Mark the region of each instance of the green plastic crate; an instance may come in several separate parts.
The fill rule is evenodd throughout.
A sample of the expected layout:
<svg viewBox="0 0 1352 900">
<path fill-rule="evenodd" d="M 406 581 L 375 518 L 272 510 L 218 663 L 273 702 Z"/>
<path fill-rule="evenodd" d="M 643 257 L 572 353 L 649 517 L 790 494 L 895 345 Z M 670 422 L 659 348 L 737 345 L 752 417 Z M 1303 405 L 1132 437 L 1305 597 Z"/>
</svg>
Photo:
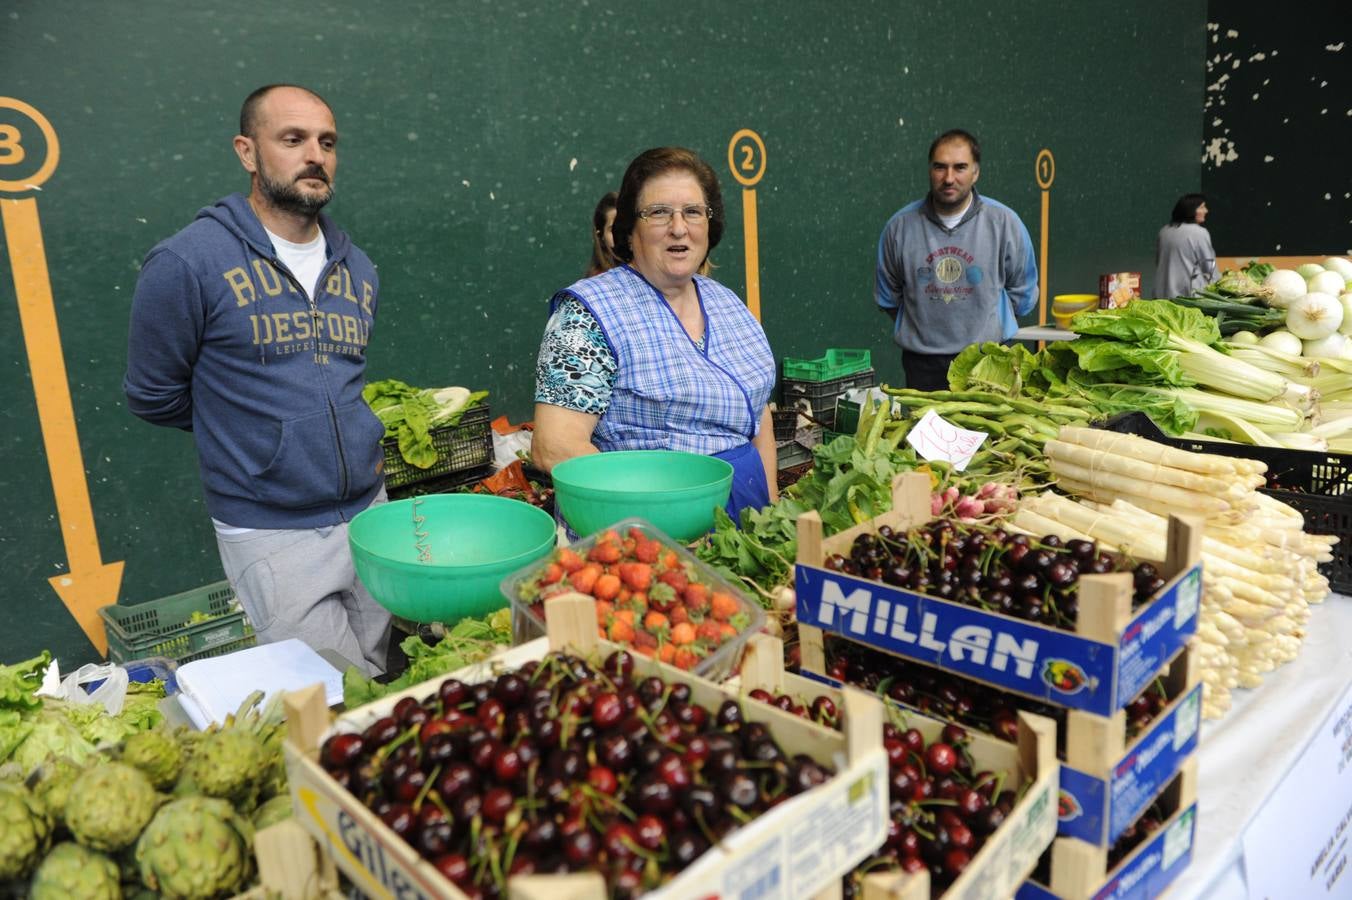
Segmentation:
<svg viewBox="0 0 1352 900">
<path fill-rule="evenodd" d="M 823 357 L 812 359 L 784 358 L 782 365 L 782 374 L 785 379 L 820 382 L 831 380 L 866 370 L 871 369 L 871 355 L 870 350 L 829 348 Z"/>
<path fill-rule="evenodd" d="M 235 601 L 234 594 L 226 580 L 141 604 L 104 606 L 98 610 L 105 625 L 109 644 L 108 656 L 112 662 L 121 663 L 149 656 L 164 656 L 179 664 L 196 659 L 220 655 L 252 645 L 257 641 L 251 625 Z M 208 618 L 192 622 L 194 613 L 204 613 Z"/>
</svg>

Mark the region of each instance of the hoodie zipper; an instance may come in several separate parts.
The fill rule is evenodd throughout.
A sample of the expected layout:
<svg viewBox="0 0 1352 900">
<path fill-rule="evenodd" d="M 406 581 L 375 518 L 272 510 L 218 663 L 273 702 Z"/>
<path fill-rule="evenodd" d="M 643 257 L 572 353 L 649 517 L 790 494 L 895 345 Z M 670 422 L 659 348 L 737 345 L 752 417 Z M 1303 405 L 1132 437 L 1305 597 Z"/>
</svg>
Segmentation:
<svg viewBox="0 0 1352 900">
<path fill-rule="evenodd" d="M 332 398 L 327 388 L 327 381 L 322 371 L 319 376 L 325 380 L 325 398 L 335 442 L 339 468 L 339 499 L 346 499 L 349 490 L 345 454 L 338 419 Z M 305 290 L 294 275 L 279 259 L 274 257 L 270 260 L 273 266 L 286 275 L 288 281 L 302 293 L 310 308 L 317 354 L 318 334 L 317 325 L 321 318 L 317 303 L 309 291 Z M 314 290 L 326 280 L 340 261 L 334 258 L 321 272 Z"/>
</svg>

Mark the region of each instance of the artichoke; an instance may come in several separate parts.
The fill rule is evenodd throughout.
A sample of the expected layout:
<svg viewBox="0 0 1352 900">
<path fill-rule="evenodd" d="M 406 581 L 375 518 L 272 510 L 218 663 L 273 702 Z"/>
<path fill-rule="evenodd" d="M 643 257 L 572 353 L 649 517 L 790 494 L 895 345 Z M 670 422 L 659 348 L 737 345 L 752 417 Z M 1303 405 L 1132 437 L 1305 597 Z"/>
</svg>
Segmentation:
<svg viewBox="0 0 1352 900">
<path fill-rule="evenodd" d="M 236 814 L 232 806 L 224 800 L 202 797 L 186 797 L 171 801 L 160 810 L 140 838 L 135 852 L 143 883 L 166 898 L 206 898 L 237 892 L 250 875 L 252 826 Z"/>
<path fill-rule="evenodd" d="M 120 850 L 134 843 L 154 814 L 161 800 L 147 776 L 133 766 L 115 762 L 90 768 L 80 775 L 71 786 L 65 809 L 65 823 L 77 841 L 91 849 L 109 852 Z"/>
<path fill-rule="evenodd" d="M 139 769 L 146 774 L 157 789 L 166 790 L 172 787 L 178 778 L 184 762 L 184 755 L 181 747 L 172 735 L 160 728 L 134 734 L 128 738 L 123 746 L 122 761 Z"/>
<path fill-rule="evenodd" d="M 64 811 L 72 786 L 83 770 L 78 764 L 65 757 L 56 757 L 41 765 L 37 772 L 37 780 L 32 789 L 34 794 L 41 799 L 55 824 L 64 824 Z"/>
<path fill-rule="evenodd" d="M 0 881 L 25 877 L 50 846 L 52 824 L 44 805 L 24 785 L 14 782 L 0 782 Z"/>
<path fill-rule="evenodd" d="M 228 728 L 207 734 L 196 746 L 188 763 L 184 768 L 183 776 L 192 782 L 201 793 L 211 797 L 226 799 L 243 806 L 251 806 L 268 762 L 261 741 L 254 733 L 240 729 Z"/>
<path fill-rule="evenodd" d="M 256 830 L 261 830 L 291 817 L 293 813 L 290 795 L 276 795 L 265 802 L 252 814 L 252 822 Z"/>
<path fill-rule="evenodd" d="M 68 900 L 75 897 L 84 900 L 120 900 L 122 894 L 118 866 L 111 858 L 71 842 L 65 842 L 56 846 L 43 860 L 34 874 L 29 891 L 30 900 Z"/>
</svg>

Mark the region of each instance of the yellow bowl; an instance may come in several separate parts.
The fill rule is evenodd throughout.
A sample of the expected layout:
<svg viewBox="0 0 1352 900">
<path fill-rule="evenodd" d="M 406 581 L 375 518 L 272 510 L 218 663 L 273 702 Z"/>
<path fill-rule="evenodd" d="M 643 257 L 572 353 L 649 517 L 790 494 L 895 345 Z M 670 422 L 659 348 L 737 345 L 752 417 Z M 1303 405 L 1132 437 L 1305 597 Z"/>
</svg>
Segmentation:
<svg viewBox="0 0 1352 900">
<path fill-rule="evenodd" d="M 1098 305 L 1099 299 L 1098 294 L 1065 294 L 1054 296 L 1052 306 L 1053 312 L 1064 312 L 1072 314 Z"/>
</svg>

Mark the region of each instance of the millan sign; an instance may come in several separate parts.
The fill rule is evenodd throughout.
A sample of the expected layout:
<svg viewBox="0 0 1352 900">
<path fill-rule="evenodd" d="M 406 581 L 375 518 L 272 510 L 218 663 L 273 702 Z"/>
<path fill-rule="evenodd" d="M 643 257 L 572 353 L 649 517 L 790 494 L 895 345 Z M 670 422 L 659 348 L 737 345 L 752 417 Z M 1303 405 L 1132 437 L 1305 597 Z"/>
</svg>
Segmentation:
<svg viewBox="0 0 1352 900">
<path fill-rule="evenodd" d="M 1107 714 L 1111 712 L 1112 691 L 1097 689 L 1111 687 L 1116 648 L 1063 632 L 835 572 L 799 564 L 795 571 L 799 621 L 908 658 L 946 667 L 972 677 L 1064 705 Z"/>
</svg>

